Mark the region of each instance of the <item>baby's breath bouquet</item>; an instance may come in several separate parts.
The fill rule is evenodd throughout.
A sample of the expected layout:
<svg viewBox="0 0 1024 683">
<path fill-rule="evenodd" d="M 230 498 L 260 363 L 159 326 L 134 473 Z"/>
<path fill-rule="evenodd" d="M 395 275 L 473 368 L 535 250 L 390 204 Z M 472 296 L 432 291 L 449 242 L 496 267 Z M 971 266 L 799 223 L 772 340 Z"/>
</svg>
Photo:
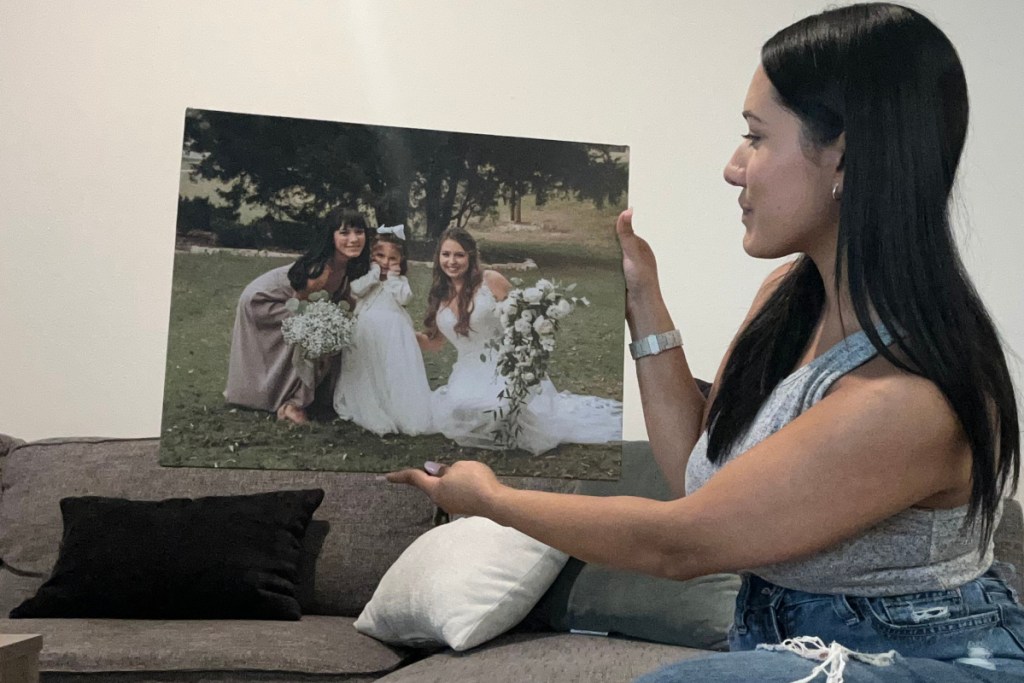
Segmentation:
<svg viewBox="0 0 1024 683">
<path fill-rule="evenodd" d="M 585 297 L 570 296 L 577 285 L 562 286 L 546 279 L 541 279 L 532 287 L 522 288 L 522 279 L 512 277 L 511 282 L 515 287 L 499 305 L 500 318 L 504 332 L 500 338 L 492 340 L 488 345 L 497 352 L 497 371 L 506 381 L 504 390 L 497 396 L 504 406 L 494 411 L 497 425 L 493 433 L 496 444 L 503 448 L 514 448 L 522 429 L 519 423 L 520 414 L 530 395 L 546 376 L 560 321 L 573 312 L 577 304 L 590 305 Z"/>
<path fill-rule="evenodd" d="M 282 321 L 282 331 L 285 341 L 301 350 L 305 359 L 312 361 L 335 354 L 350 345 L 354 323 L 353 316 L 331 301 L 326 292 L 321 291 L 310 294 L 308 302 L 294 298 L 288 300 L 285 305 L 287 310 L 294 314 Z"/>
</svg>

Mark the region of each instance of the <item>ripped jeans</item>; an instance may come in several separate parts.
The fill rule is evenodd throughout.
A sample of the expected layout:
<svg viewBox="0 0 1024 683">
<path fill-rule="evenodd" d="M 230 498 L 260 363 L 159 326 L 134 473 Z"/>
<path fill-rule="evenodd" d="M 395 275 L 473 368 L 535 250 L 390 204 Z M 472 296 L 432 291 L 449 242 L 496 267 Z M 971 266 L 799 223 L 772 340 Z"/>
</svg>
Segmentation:
<svg viewBox="0 0 1024 683">
<path fill-rule="evenodd" d="M 834 641 L 845 648 L 844 663 L 834 647 L 832 660 L 816 678 L 825 682 L 827 672 L 840 669 L 838 680 L 846 683 L 919 681 L 953 683 L 964 681 L 1024 681 L 1024 610 L 1016 594 L 999 575 L 1001 571 L 995 568 L 978 578 L 954 589 L 874 598 L 810 593 L 783 588 L 755 576 L 745 576 L 738 596 L 734 623 L 730 631 L 730 652 L 682 661 L 641 677 L 637 683 L 756 681 L 767 683 L 788 683 L 809 677 L 827 653 L 819 650 L 819 659 L 813 661 L 790 652 L 756 648 L 761 644 L 775 644 L 803 636 L 817 636 L 827 646 Z M 849 652 L 881 653 L 893 650 L 897 653 L 885 667 L 848 657 Z"/>
</svg>

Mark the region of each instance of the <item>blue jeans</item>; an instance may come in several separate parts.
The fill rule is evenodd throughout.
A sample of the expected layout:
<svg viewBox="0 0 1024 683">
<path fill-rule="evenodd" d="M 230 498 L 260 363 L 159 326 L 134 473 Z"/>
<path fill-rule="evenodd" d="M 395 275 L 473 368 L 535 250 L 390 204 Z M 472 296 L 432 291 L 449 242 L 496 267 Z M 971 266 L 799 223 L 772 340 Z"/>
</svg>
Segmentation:
<svg viewBox="0 0 1024 683">
<path fill-rule="evenodd" d="M 876 666 L 854 660 L 847 661 L 842 678 L 847 683 L 916 681 L 932 683 L 1024 681 L 1024 610 L 1016 594 L 999 575 L 1001 570 L 995 567 L 982 576 L 955 589 L 875 598 L 810 593 L 783 588 L 755 576 L 745 577 L 738 596 L 734 623 L 730 631 L 730 652 L 682 661 L 641 677 L 636 683 L 756 681 L 760 683 L 788 683 L 808 676 L 819 663 L 788 652 L 755 649 L 759 643 L 775 644 L 800 636 L 818 636 L 826 645 L 834 641 L 853 651 L 864 653 L 898 652 L 890 666 Z"/>
</svg>

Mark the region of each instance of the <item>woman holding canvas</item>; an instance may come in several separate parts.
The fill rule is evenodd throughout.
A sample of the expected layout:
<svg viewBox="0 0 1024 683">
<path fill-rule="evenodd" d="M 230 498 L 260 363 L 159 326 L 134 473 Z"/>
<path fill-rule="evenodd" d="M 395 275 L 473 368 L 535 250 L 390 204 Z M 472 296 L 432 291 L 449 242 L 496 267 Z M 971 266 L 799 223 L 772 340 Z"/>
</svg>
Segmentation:
<svg viewBox="0 0 1024 683">
<path fill-rule="evenodd" d="M 681 579 L 722 571 L 743 573 L 729 653 L 681 662 L 644 677 L 644 681 L 797 681 L 825 674 L 830 681 L 1004 681 L 1024 678 L 1024 609 L 993 561 L 992 533 L 1000 518 L 1002 496 L 1013 494 L 1020 469 L 1020 436 L 1014 391 L 997 331 L 962 267 L 947 211 L 968 125 L 967 87 L 959 57 L 947 37 L 926 17 L 899 4 L 872 3 L 832 9 L 778 31 L 765 45 L 741 110 L 747 133 L 725 168 L 725 180 L 739 190 L 746 253 L 759 258 L 796 257 L 766 278 L 721 365 L 707 401 L 697 389 L 680 344 L 661 294 L 652 250 L 633 232 L 631 211 L 617 225 L 628 288 L 627 306 L 650 445 L 678 499 L 666 503 L 627 497 L 605 499 L 512 489 L 499 483 L 487 467 L 471 462 L 391 474 L 391 480 L 417 485 L 449 512 L 489 517 L 587 561 Z"/>
</svg>

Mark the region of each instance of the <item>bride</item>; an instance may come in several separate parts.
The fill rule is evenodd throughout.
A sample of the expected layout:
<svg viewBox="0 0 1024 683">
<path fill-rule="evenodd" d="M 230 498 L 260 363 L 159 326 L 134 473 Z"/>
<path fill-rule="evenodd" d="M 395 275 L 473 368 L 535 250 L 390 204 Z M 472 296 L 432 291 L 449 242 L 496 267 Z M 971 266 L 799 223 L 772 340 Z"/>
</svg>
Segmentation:
<svg viewBox="0 0 1024 683">
<path fill-rule="evenodd" d="M 433 392 L 431 401 L 435 428 L 461 446 L 497 449 L 493 433 L 498 425 L 492 412 L 499 406 L 498 394 L 505 388 L 505 380 L 497 373 L 496 352 L 488 347 L 488 342 L 503 335 L 498 303 L 506 298 L 511 287 L 509 281 L 497 271 L 481 270 L 475 239 L 462 228 L 450 228 L 441 235 L 434 259 L 433 278 L 424 325 L 427 331 L 416 334 L 422 348 L 427 351 L 440 351 L 450 341 L 459 353 L 447 383 Z M 517 439 L 518 447 L 537 455 L 564 443 L 605 443 L 621 439 L 622 405 L 616 400 L 558 392 L 546 376 L 520 413 L 519 424 L 523 428 Z"/>
</svg>

